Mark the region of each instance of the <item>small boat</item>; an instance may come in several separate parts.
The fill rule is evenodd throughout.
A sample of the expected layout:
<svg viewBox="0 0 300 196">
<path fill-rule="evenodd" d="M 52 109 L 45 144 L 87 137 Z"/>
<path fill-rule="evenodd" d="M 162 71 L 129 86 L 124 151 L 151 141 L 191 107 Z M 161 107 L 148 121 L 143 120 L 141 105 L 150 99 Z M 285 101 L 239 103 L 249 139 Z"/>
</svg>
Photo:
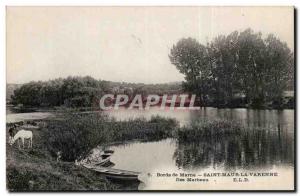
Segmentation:
<svg viewBox="0 0 300 196">
<path fill-rule="evenodd" d="M 98 173 L 105 175 L 106 178 L 113 180 L 117 180 L 134 181 L 139 181 L 138 176 L 141 173 L 137 172 L 124 170 L 109 168 L 93 166 L 94 165 L 82 165 L 85 167 L 92 170 L 97 172 Z"/>
</svg>

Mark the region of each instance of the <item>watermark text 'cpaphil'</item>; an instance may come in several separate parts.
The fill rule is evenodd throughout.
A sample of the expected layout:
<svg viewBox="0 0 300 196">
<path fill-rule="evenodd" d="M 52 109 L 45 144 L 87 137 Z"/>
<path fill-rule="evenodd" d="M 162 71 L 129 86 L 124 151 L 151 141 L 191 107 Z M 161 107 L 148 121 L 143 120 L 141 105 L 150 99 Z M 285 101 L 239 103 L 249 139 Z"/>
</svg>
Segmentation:
<svg viewBox="0 0 300 196">
<path fill-rule="evenodd" d="M 128 109 L 143 109 L 147 110 L 154 106 L 159 107 L 162 109 L 171 109 L 169 110 L 180 109 L 178 110 L 185 109 L 194 110 L 200 108 L 195 106 L 197 99 L 196 95 L 192 94 L 192 95 L 185 94 L 163 95 L 158 95 L 152 94 L 145 96 L 140 95 L 142 94 L 137 94 L 134 96 L 129 96 L 125 94 L 114 95 L 112 94 L 106 94 L 100 98 L 99 105 L 101 110 L 116 110 L 121 107 L 125 107 Z"/>
</svg>

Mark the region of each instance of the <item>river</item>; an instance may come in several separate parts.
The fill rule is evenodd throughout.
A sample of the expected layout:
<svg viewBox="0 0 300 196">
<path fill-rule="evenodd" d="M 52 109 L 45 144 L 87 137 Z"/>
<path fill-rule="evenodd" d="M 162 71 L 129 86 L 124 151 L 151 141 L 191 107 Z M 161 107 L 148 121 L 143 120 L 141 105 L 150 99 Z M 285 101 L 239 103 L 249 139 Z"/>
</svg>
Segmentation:
<svg viewBox="0 0 300 196">
<path fill-rule="evenodd" d="M 25 112 L 19 113 L 14 110 L 13 107 L 7 106 L 6 107 L 6 122 L 8 123 L 12 123 L 21 121 L 36 120 L 47 118 L 52 116 L 52 113 L 48 112 Z"/>
<path fill-rule="evenodd" d="M 282 178 L 265 178 L 264 180 L 270 181 L 274 185 L 278 184 L 277 188 L 288 188 L 281 180 L 290 181 L 293 185 L 294 141 L 294 110 L 263 110 L 241 109 L 226 109 L 206 108 L 199 110 L 177 110 L 171 111 L 158 108 L 152 108 L 149 110 L 126 110 L 125 108 L 115 111 L 108 111 L 107 114 L 119 120 L 141 117 L 149 119 L 153 115 L 157 115 L 175 118 L 179 121 L 181 126 L 187 125 L 194 120 L 201 119 L 224 119 L 238 122 L 245 126 L 266 128 L 257 132 L 249 133 L 244 141 L 232 137 L 223 139 L 219 141 L 214 140 L 195 143 L 182 144 L 173 139 L 169 139 L 152 142 L 133 142 L 125 144 L 110 146 L 115 152 L 111 158 L 115 168 L 118 168 L 142 172 L 141 179 L 144 182 L 139 185 L 139 189 L 171 189 L 175 187 L 179 189 L 246 189 L 253 185 L 257 189 L 269 189 L 266 182 L 258 183 L 257 179 L 250 181 L 247 185 L 243 184 L 238 186 L 227 178 L 221 179 L 220 178 L 210 179 L 210 183 L 178 183 L 171 177 L 168 178 L 158 177 L 158 173 L 164 173 L 168 172 L 172 173 L 189 172 L 200 174 L 207 172 L 242 171 L 244 172 L 255 171 L 279 172 Z M 228 186 L 221 186 L 225 181 Z"/>
</svg>

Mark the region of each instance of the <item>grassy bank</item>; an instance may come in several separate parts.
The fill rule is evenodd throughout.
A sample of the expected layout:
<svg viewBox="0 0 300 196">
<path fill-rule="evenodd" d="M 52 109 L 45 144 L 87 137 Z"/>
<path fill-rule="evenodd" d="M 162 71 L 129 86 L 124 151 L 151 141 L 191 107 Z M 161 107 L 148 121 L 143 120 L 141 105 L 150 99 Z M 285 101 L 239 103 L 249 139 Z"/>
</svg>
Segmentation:
<svg viewBox="0 0 300 196">
<path fill-rule="evenodd" d="M 113 184 L 101 176 L 96 173 L 82 167 L 78 167 L 70 162 L 56 162 L 56 160 L 47 149 L 46 145 L 45 130 L 44 128 L 31 129 L 34 135 L 33 142 L 33 149 L 18 150 L 17 145 L 10 146 L 8 143 L 6 144 L 7 154 L 7 169 L 6 173 L 7 179 L 7 189 L 11 191 L 28 191 L 32 190 L 37 191 L 45 191 L 49 190 L 53 191 L 58 190 L 115 190 L 122 189 L 121 185 Z"/>
<path fill-rule="evenodd" d="M 138 119 L 123 121 L 118 121 L 102 115 L 94 114 L 75 114 L 67 113 L 58 115 L 55 119 L 51 119 L 45 120 L 42 124 L 47 125 L 29 129 L 33 131 L 33 149 L 19 150 L 16 144 L 11 146 L 6 142 L 7 154 L 7 189 L 11 191 L 28 191 L 33 190 L 37 191 L 56 190 L 116 190 L 137 189 L 137 184 L 119 184 L 108 181 L 102 176 L 94 172 L 79 166 L 73 165 L 76 158 L 82 157 L 93 148 L 99 145 L 109 144 L 111 142 L 120 142 L 134 140 L 138 139 L 148 141 L 171 137 L 172 131 L 177 125 L 176 120 L 153 117 L 149 120 L 143 119 Z M 56 151 L 62 151 L 63 161 L 56 162 Z"/>
</svg>

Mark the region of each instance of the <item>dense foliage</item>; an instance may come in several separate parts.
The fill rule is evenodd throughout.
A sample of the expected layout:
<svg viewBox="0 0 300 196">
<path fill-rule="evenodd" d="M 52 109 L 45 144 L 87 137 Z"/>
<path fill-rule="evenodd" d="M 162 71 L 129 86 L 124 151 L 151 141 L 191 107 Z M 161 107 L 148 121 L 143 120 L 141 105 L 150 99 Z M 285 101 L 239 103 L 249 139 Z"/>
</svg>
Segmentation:
<svg viewBox="0 0 300 196">
<path fill-rule="evenodd" d="M 99 80 L 87 76 L 85 77 L 68 77 L 64 79 L 62 78 L 41 82 L 43 81 L 32 82 L 26 83 L 22 85 L 18 85 L 18 87 L 11 96 L 11 100 L 7 100 L 15 105 L 21 104 L 25 106 L 44 107 L 62 106 L 79 108 L 80 107 L 98 107 L 99 98 L 105 93 L 120 94 L 126 94 L 130 97 L 134 97 L 137 93 L 146 96 L 149 94 L 159 94 L 157 95 L 177 93 L 181 92 L 181 83 L 151 84 L 136 83 L 114 82 Z"/>
<path fill-rule="evenodd" d="M 264 38 L 261 33 L 256 33 L 249 29 L 242 32 L 235 31 L 228 35 L 220 35 L 205 45 L 200 44 L 197 40 L 192 38 L 182 39 L 171 49 L 169 57 L 171 61 L 185 77 L 185 81 L 184 85 L 185 89 L 198 95 L 202 104 L 207 105 L 213 103 L 217 106 L 234 106 L 242 103 L 234 103 L 235 97 L 245 97 L 244 101 L 254 107 L 260 107 L 269 104 L 275 104 L 280 105 L 283 101 L 283 92 L 293 86 L 294 62 L 293 52 L 288 48 L 287 44 L 279 40 L 278 38 L 271 34 Z"/>
<path fill-rule="evenodd" d="M 40 81 L 34 82 L 30 82 L 23 85 L 14 91 L 14 95 L 12 95 L 12 104 L 22 104 L 25 106 L 59 106 L 64 105 L 70 107 L 78 107 L 91 106 L 95 100 L 95 98 L 100 97 L 105 91 L 105 81 L 99 81 L 87 76 L 88 77 L 70 77 L 63 79 L 61 78 L 44 82 Z"/>
</svg>

